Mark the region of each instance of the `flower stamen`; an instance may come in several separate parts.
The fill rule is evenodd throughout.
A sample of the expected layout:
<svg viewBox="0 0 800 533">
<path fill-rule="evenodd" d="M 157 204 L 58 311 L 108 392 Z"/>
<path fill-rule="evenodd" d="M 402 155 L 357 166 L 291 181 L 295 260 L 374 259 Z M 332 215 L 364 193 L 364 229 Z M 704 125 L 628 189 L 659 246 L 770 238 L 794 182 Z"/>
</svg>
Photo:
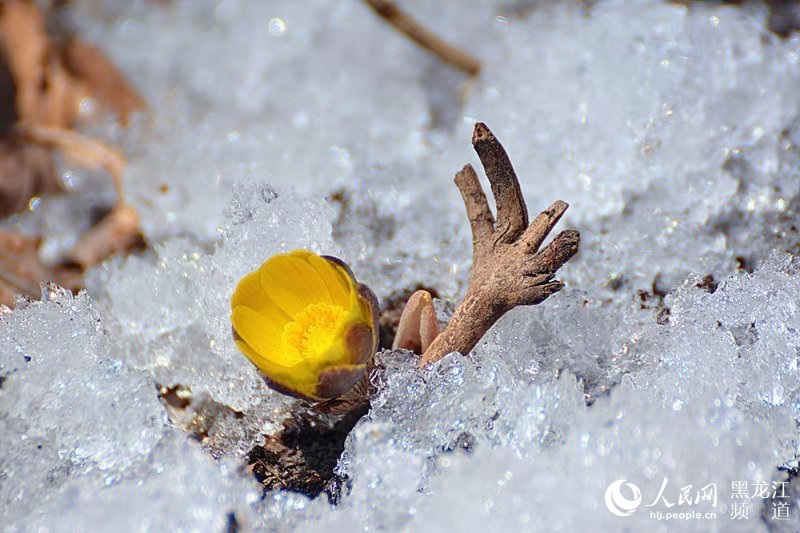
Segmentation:
<svg viewBox="0 0 800 533">
<path fill-rule="evenodd" d="M 282 340 L 285 353 L 298 359 L 316 358 L 325 354 L 337 339 L 337 334 L 348 313 L 342 306 L 326 303 L 317 303 L 309 305 L 296 314 L 293 321 L 287 323 L 284 327 Z"/>
</svg>

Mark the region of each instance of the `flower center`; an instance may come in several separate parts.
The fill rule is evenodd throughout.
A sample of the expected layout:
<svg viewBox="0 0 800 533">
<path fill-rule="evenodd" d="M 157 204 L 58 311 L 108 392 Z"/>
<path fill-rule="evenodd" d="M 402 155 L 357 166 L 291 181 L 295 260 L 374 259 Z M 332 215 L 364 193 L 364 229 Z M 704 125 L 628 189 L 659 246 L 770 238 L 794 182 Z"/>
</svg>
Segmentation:
<svg viewBox="0 0 800 533">
<path fill-rule="evenodd" d="M 308 306 L 297 314 L 292 322 L 287 323 L 284 327 L 283 336 L 283 345 L 285 353 L 299 360 L 318 357 L 324 354 L 334 342 L 338 331 L 347 314 L 343 307 L 326 303 L 316 303 Z"/>
</svg>

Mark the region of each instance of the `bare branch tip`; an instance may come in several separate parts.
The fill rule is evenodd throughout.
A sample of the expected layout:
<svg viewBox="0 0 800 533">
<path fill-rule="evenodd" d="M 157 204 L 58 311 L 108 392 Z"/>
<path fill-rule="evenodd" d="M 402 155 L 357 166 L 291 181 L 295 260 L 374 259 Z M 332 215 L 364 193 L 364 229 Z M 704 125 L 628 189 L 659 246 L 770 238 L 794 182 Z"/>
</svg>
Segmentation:
<svg viewBox="0 0 800 533">
<path fill-rule="evenodd" d="M 486 124 L 482 122 L 477 122 L 474 126 L 472 141 L 473 144 L 484 141 L 493 139 L 495 138 L 493 134 Z"/>
<path fill-rule="evenodd" d="M 556 215 L 559 216 L 563 215 L 564 211 L 565 213 L 569 207 L 569 204 L 561 200 L 556 200 L 551 206 L 549 210 Z"/>
<path fill-rule="evenodd" d="M 545 285 L 542 287 L 546 290 L 544 292 L 549 296 L 556 293 L 561 291 L 565 287 L 565 283 L 559 280 L 556 280 Z"/>
<path fill-rule="evenodd" d="M 579 250 L 580 240 L 580 233 L 576 230 L 564 230 L 556 236 L 553 240 L 542 252 L 546 256 L 548 265 L 553 271 L 557 270 L 569 260 L 576 255 Z"/>
<path fill-rule="evenodd" d="M 456 172 L 454 179 L 455 183 L 460 186 L 459 183 L 463 183 L 467 180 L 472 180 L 473 178 L 477 179 L 477 174 L 471 164 L 467 164 L 460 170 Z"/>
<path fill-rule="evenodd" d="M 580 241 L 580 232 L 577 230 L 563 230 L 556 238 L 565 244 L 573 245 L 576 249 L 579 245 Z"/>
</svg>

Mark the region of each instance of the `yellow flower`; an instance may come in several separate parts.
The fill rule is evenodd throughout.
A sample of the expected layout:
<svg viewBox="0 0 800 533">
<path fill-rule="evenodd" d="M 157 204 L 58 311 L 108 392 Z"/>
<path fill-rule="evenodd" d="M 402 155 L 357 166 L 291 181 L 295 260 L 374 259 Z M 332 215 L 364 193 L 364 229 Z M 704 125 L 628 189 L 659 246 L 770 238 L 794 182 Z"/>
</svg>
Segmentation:
<svg viewBox="0 0 800 533">
<path fill-rule="evenodd" d="M 289 395 L 312 400 L 325 400 L 337 397 L 351 389 L 366 371 L 366 363 L 377 349 L 378 338 L 377 325 L 378 304 L 374 295 L 365 285 L 357 283 L 348 266 L 339 259 L 317 255 L 305 250 L 296 250 L 289 253 L 273 256 L 256 271 L 249 274 L 240 281 L 231 298 L 233 333 L 237 346 L 259 369 L 273 388 Z"/>
</svg>

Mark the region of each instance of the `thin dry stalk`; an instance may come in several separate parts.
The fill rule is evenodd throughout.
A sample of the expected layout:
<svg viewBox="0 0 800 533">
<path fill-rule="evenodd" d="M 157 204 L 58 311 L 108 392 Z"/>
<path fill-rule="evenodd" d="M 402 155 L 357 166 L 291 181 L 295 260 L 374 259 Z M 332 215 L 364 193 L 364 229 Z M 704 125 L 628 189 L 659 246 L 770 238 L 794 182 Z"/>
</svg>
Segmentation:
<svg viewBox="0 0 800 533">
<path fill-rule="evenodd" d="M 382 18 L 400 32 L 404 34 L 420 46 L 436 56 L 446 63 L 463 71 L 473 77 L 477 76 L 481 68 L 480 61 L 468 53 L 448 43 L 426 28 L 400 8 L 393 2 L 389 0 L 364 0 L 368 5 Z"/>
</svg>

